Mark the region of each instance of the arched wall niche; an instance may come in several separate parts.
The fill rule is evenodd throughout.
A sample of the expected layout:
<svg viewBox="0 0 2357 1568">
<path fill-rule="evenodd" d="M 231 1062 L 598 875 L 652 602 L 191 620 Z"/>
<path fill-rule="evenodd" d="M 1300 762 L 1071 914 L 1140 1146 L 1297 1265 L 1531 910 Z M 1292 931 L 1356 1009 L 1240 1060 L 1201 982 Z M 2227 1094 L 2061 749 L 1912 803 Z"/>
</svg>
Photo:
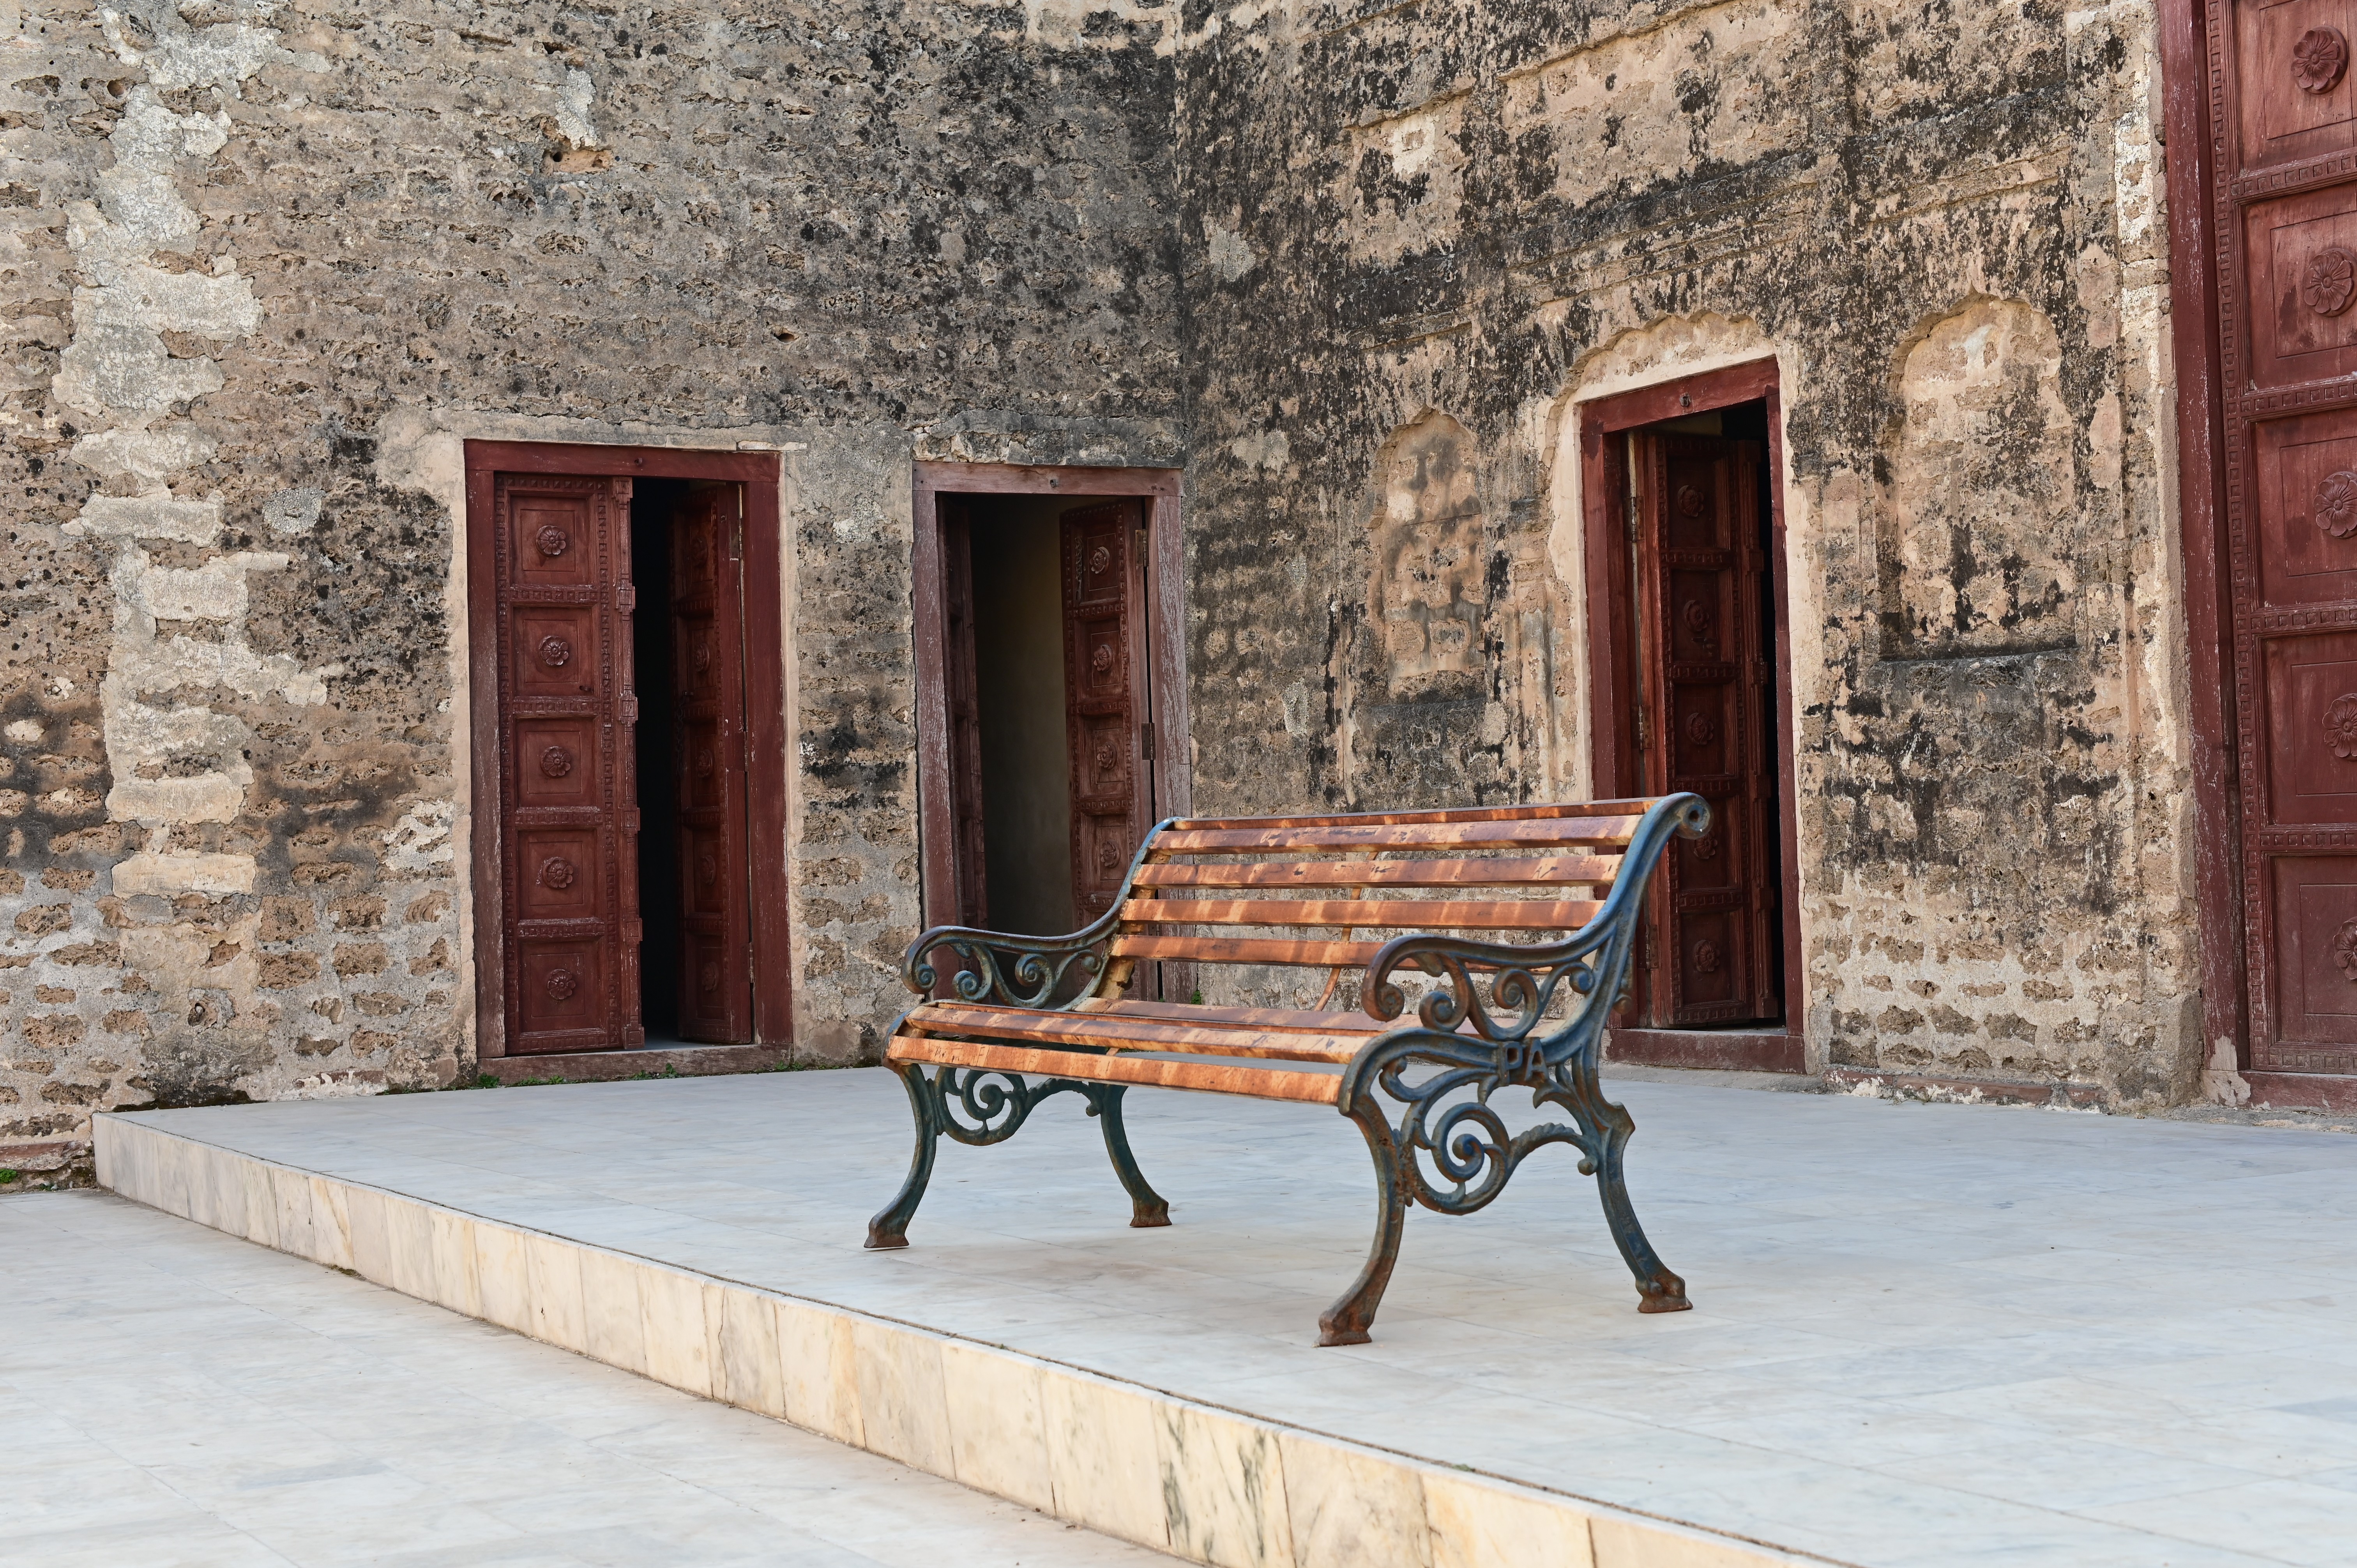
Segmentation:
<svg viewBox="0 0 2357 1568">
<path fill-rule="evenodd" d="M 1937 657 L 2052 651 L 2072 645 L 2079 569 L 2072 557 L 2075 530 L 2055 524 L 2078 511 L 2073 452 L 2076 426 L 2059 383 L 2061 337 L 2046 312 L 2019 300 L 1975 295 L 1923 321 L 1901 344 L 1892 375 L 1889 476 L 1878 508 L 1878 586 L 1884 657 Z"/>
<path fill-rule="evenodd" d="M 1510 455 L 1444 408 L 1409 403 L 1414 410 L 1377 446 L 1356 511 L 1360 521 L 1347 594 L 1358 598 L 1331 661 L 1336 775 L 1344 799 L 1359 809 L 1478 804 L 1547 798 L 1560 787 L 1565 746 L 1561 725 L 1573 702 L 1564 659 L 1565 596 L 1548 552 L 1545 521 L 1528 505 L 1501 502 L 1514 488 L 1501 470 Z"/>
</svg>

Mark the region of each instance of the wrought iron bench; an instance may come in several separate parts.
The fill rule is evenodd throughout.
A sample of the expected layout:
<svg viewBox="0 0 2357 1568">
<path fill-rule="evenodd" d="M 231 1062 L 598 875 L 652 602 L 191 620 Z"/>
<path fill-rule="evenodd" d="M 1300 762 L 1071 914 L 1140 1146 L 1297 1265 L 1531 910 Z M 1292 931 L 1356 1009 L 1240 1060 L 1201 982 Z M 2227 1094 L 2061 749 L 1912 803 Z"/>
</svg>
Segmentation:
<svg viewBox="0 0 2357 1568">
<path fill-rule="evenodd" d="M 1349 816 L 1165 821 L 1146 840 L 1112 908 L 1071 936 L 1032 938 L 943 926 L 925 931 L 907 951 L 902 978 L 917 993 L 954 993 L 914 1006 L 896 1022 L 886 1055 L 912 1102 L 917 1147 L 902 1190 L 869 1224 L 868 1248 L 902 1248 L 943 1136 L 978 1146 L 1010 1138 L 1041 1101 L 1068 1090 L 1085 1098 L 1141 1227 L 1168 1225 L 1168 1206 L 1140 1173 L 1125 1138 L 1121 1104 L 1129 1086 L 1150 1085 L 1332 1105 L 1361 1129 L 1377 1171 L 1380 1212 L 1369 1261 L 1347 1292 L 1320 1317 L 1320 1345 L 1363 1343 L 1395 1262 L 1408 1201 L 1453 1215 L 1489 1204 L 1526 1155 L 1549 1143 L 1573 1144 L 1598 1181 L 1608 1222 L 1649 1313 L 1685 1309 L 1684 1287 L 1646 1241 L 1622 1183 L 1621 1156 L 1634 1122 L 1598 1090 L 1597 1064 L 1606 1015 L 1624 993 L 1647 881 L 1673 834 L 1702 838 L 1711 821 L 1701 798 L 1684 793 L 1661 799 Z M 1318 1009 L 1236 1008 L 1123 999 L 1136 965 L 1153 961 L 1330 968 Z M 1489 1100 L 1512 1087 L 1571 1117 L 1512 1132 Z M 1408 1004 L 1394 976 L 1410 966 L 1434 978 L 1410 1024 L 1390 1027 Z M 1361 1012 L 1324 1010 L 1344 972 L 1362 967 Z M 1478 900 L 1432 898 L 1430 889 L 1485 890 Z M 1475 940 L 1464 932 L 1521 933 L 1521 942 Z M 1361 937 L 1371 929 L 1408 932 L 1381 944 Z"/>
</svg>

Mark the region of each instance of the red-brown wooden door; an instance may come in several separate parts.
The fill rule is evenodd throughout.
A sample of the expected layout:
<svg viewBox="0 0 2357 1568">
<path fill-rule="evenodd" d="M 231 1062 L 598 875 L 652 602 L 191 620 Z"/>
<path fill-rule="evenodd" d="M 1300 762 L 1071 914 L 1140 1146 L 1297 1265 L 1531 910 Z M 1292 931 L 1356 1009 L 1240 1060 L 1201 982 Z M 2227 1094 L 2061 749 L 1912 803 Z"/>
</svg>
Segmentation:
<svg viewBox="0 0 2357 1568">
<path fill-rule="evenodd" d="M 972 508 L 964 496 L 944 495 L 938 499 L 943 582 L 942 662 L 946 702 L 958 908 L 948 918 L 969 927 L 987 927 L 989 908 L 973 558 Z"/>
<path fill-rule="evenodd" d="M 1146 722 L 1144 586 L 1140 503 L 1124 500 L 1067 511 L 1060 518 L 1074 897 L 1078 919 L 1083 925 L 1108 911 L 1153 815 L 1150 784 L 1151 732 Z"/>
<path fill-rule="evenodd" d="M 1638 626 L 1647 719 L 1643 739 L 1647 789 L 1698 793 L 1712 806 L 1713 827 L 1700 841 L 1673 840 L 1652 890 L 1645 979 L 1631 1022 L 1655 1027 L 1718 1026 L 1780 1020 L 1781 965 L 1776 921 L 1779 897 L 1768 577 L 1760 510 L 1763 450 L 1760 444 L 1712 436 L 1639 434 L 1631 438 L 1635 496 Z"/>
<path fill-rule="evenodd" d="M 2232 619 L 2238 729 L 2243 917 L 2248 958 L 2252 1067 L 2280 1071 L 2357 1073 L 2357 86 L 2349 70 L 2357 0 L 2298 0 L 2232 5 L 2209 5 L 2211 66 L 2225 91 L 2216 185 Z"/>
<path fill-rule="evenodd" d="M 632 638 L 628 479 L 500 475 L 494 486 L 502 898 L 506 1049 L 510 1056 L 626 1048 L 644 1043 L 640 1011 L 640 947 Z"/>
<path fill-rule="evenodd" d="M 696 488 L 674 515 L 672 562 L 677 827 L 681 883 L 680 1037 L 703 1043 L 744 1043 L 753 1038 L 742 632 L 741 489 L 730 483 Z"/>
</svg>

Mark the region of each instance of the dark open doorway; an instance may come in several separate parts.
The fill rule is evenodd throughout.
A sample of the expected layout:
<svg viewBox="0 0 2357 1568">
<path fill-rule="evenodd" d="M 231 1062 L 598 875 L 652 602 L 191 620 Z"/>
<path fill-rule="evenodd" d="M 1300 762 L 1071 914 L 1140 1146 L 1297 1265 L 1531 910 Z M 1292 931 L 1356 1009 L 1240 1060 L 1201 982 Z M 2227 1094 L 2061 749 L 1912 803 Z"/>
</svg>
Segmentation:
<svg viewBox="0 0 2357 1568">
<path fill-rule="evenodd" d="M 649 1047 L 786 1045 L 791 1034 L 790 960 L 785 898 L 782 635 L 775 456 L 739 453 L 471 442 L 467 444 L 479 1054 L 484 1058 L 621 1052 Z"/>
<path fill-rule="evenodd" d="M 750 913 L 742 592 L 741 487 L 722 481 L 653 479 L 636 486 L 631 505 L 634 646 L 638 716 L 635 750 L 641 828 L 639 837 L 642 1015 L 650 1044 L 750 1044 L 754 983 L 749 940 Z"/>
<path fill-rule="evenodd" d="M 1582 406 L 1583 484 L 1587 508 L 1589 629 L 1598 791 L 1628 797 L 1693 791 L 1711 802 L 1714 827 L 1701 841 L 1674 844 L 1649 892 L 1649 916 L 1628 1005 L 1616 1016 L 1611 1054 L 1663 1065 L 1803 1070 L 1798 963 L 1787 934 L 1796 928 L 1789 702 L 1774 365 L 1749 366 Z"/>
<path fill-rule="evenodd" d="M 1124 497 L 945 494 L 942 498 L 947 692 L 957 764 L 949 781 L 961 833 L 960 919 L 1013 932 L 1049 934 L 1073 930 L 1104 912 L 1138 842 L 1157 817 L 1150 661 L 1145 657 L 1147 512 L 1143 502 Z"/>
<path fill-rule="evenodd" d="M 1189 782 L 1183 747 L 1167 737 L 1185 735 L 1177 641 L 1177 475 L 1166 471 L 924 464 L 918 468 L 915 601 L 926 918 L 1034 934 L 1070 931 L 1104 913 L 1144 834 L 1157 818 L 1185 811 Z"/>
</svg>

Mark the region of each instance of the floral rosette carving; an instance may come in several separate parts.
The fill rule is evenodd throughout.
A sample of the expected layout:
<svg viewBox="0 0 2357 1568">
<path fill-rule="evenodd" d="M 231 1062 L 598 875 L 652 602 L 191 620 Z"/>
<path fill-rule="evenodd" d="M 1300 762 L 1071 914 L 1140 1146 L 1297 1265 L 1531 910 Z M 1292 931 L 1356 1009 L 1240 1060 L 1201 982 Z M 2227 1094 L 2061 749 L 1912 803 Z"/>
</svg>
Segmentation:
<svg viewBox="0 0 2357 1568">
<path fill-rule="evenodd" d="M 2341 695 L 2330 705 L 2324 718 L 2324 727 L 2329 744 L 2336 758 L 2345 761 L 2357 760 L 2357 693 Z"/>
<path fill-rule="evenodd" d="M 2337 317 L 2346 310 L 2357 295 L 2357 255 L 2342 246 L 2326 246 L 2310 257 L 2302 273 L 2299 287 L 2301 300 L 2315 314 L 2328 317 Z"/>
<path fill-rule="evenodd" d="M 2333 956 L 2337 966 L 2348 980 L 2357 983 L 2357 919 L 2342 923 L 2332 940 Z"/>
<path fill-rule="evenodd" d="M 2326 25 L 2307 29 L 2294 43 L 2292 52 L 2294 83 L 2309 94 L 2323 94 L 2338 84 L 2348 63 L 2348 46 L 2341 31 Z"/>
<path fill-rule="evenodd" d="M 2357 472 L 2341 470 L 2329 475 L 2319 484 L 2312 501 L 2313 515 L 2317 525 L 2333 538 L 2346 538 L 2357 531 Z"/>
</svg>

